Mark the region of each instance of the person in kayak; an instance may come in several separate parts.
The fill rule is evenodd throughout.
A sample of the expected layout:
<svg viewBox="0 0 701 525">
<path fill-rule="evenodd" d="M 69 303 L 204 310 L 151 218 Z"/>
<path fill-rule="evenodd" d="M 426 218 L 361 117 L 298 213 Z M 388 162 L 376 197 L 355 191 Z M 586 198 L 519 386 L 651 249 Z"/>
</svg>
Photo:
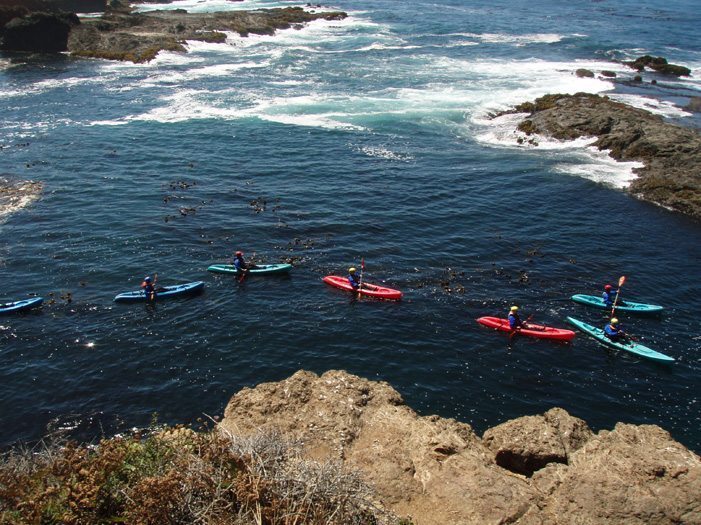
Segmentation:
<svg viewBox="0 0 701 525">
<path fill-rule="evenodd" d="M 618 318 L 612 318 L 609 323 L 605 326 L 604 331 L 607 338 L 614 342 L 621 343 L 627 342 L 628 338 L 625 332 L 619 323 Z"/>
<path fill-rule="evenodd" d="M 244 255 L 242 251 L 236 251 L 234 260 L 233 264 L 239 273 L 244 274 L 248 272 L 248 271 L 257 267 L 255 264 L 249 263 L 246 262 L 243 256 Z"/>
<path fill-rule="evenodd" d="M 613 289 L 612 285 L 606 283 L 602 297 L 604 302 L 607 307 L 612 307 L 615 301 L 618 306 L 622 306 L 625 304 L 622 300 L 620 296 L 620 290 L 617 289 Z M 618 293 L 618 298 L 616 301 L 616 296 Z"/>
<path fill-rule="evenodd" d="M 155 286 L 153 281 L 150 276 L 145 276 L 141 285 L 141 286 L 146 296 L 147 300 L 151 301 L 155 300 L 156 294 Z"/>
<path fill-rule="evenodd" d="M 349 283 L 353 289 L 354 290 L 359 290 L 361 285 L 360 281 L 356 275 L 356 271 L 357 271 L 355 267 L 351 267 L 348 271 L 349 273 L 347 278 Z"/>
<path fill-rule="evenodd" d="M 508 318 L 509 326 L 512 331 L 522 328 L 528 328 L 528 324 L 520 319 L 518 312 L 519 309 L 518 306 L 512 306 L 509 311 Z"/>
</svg>

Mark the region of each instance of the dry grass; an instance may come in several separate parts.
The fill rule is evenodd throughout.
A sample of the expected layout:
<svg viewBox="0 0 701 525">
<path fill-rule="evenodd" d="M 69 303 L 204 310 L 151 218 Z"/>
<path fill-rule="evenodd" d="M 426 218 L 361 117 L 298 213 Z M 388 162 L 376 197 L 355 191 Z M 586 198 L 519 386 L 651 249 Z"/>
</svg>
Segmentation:
<svg viewBox="0 0 701 525">
<path fill-rule="evenodd" d="M 221 525 L 320 525 L 385 524 L 400 523 L 396 517 L 375 505 L 373 492 L 357 475 L 335 462 L 319 463 L 304 459 L 298 444 L 289 442 L 275 433 L 264 433 L 245 438 L 208 431 L 196 432 L 182 426 L 102 440 L 97 446 L 79 446 L 73 443 L 44 443 L 32 450 L 16 449 L 5 454 L 0 469 L 0 524 L 61 524 L 84 525 L 126 523 L 137 525 L 184 524 Z"/>
</svg>

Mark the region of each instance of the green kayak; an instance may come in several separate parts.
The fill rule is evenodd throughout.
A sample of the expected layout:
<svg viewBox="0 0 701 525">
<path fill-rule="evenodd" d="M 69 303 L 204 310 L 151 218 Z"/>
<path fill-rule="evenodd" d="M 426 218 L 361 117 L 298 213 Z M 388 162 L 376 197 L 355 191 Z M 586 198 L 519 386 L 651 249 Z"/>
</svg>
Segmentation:
<svg viewBox="0 0 701 525">
<path fill-rule="evenodd" d="M 637 313 L 658 313 L 663 310 L 663 306 L 641 303 L 637 303 L 626 300 L 621 305 L 617 304 L 615 309 L 618 311 Z M 610 310 L 612 308 L 606 305 L 602 297 L 580 294 L 575 294 L 570 298 L 574 301 L 579 303 L 597 308 Z"/>
<path fill-rule="evenodd" d="M 659 362 L 664 362 L 666 363 L 675 361 L 675 359 L 644 346 L 638 343 L 632 342 L 621 343 L 610 340 L 605 334 L 604 330 L 570 317 L 566 317 L 568 321 L 580 330 L 588 334 L 607 346 L 621 350 L 649 359 Z"/>
<path fill-rule="evenodd" d="M 267 264 L 255 265 L 255 267 L 250 269 L 248 273 L 251 275 L 263 275 L 288 273 L 292 269 L 292 265 L 282 263 L 280 264 Z M 222 264 L 216 264 L 208 267 L 207 270 L 211 272 L 238 275 L 239 273 L 234 265 Z"/>
</svg>

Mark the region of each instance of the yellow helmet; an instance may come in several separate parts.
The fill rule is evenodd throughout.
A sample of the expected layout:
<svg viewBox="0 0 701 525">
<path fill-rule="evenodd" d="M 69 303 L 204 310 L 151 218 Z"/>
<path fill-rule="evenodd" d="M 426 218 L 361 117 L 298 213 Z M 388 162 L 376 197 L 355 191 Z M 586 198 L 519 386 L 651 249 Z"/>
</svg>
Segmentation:
<svg viewBox="0 0 701 525">
<path fill-rule="evenodd" d="M 612 318 L 611 320 L 611 324 L 616 325 L 614 324 L 618 324 L 618 322 L 619 322 L 617 318 Z"/>
<path fill-rule="evenodd" d="M 513 311 L 518 311 L 518 306 L 512 306 L 510 309 L 510 311 L 515 312 Z"/>
<path fill-rule="evenodd" d="M 356 272 L 356 268 L 354 267 L 349 268 L 349 273 L 354 273 Z"/>
</svg>

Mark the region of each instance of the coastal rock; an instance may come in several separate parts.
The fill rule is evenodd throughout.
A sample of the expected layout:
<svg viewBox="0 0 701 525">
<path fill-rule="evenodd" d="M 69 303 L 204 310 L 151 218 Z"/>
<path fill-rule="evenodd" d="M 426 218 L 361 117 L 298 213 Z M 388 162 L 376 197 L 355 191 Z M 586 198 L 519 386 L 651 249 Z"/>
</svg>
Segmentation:
<svg viewBox="0 0 701 525">
<path fill-rule="evenodd" d="M 641 72 L 647 67 L 659 73 L 672 76 L 688 76 L 691 74 L 691 70 L 686 67 L 668 63 L 667 59 L 663 57 L 654 57 L 650 55 L 644 55 L 631 62 L 623 62 L 627 65 Z"/>
<path fill-rule="evenodd" d="M 74 14 L 64 13 L 49 13 L 35 12 L 22 17 L 14 18 L 7 23 L 2 30 L 2 36 L 0 48 L 4 50 L 36 52 L 59 52 L 67 50 L 68 36 L 71 28 L 80 24 L 78 17 Z"/>
<path fill-rule="evenodd" d="M 85 21 L 71 31 L 67 48 L 73 55 L 136 62 L 148 62 L 162 50 L 185 52 L 184 42 L 192 40 L 220 43 L 226 40 L 225 31 L 237 33 L 242 36 L 253 34 L 273 35 L 278 29 L 287 29 L 297 24 L 307 23 L 318 19 L 339 20 L 348 16 L 341 12 L 326 12 L 310 13 L 298 7 L 253 11 L 239 11 L 208 13 L 188 13 L 182 10 L 155 11 L 144 13 L 134 13 L 110 10 L 99 19 Z"/>
<path fill-rule="evenodd" d="M 415 525 L 506 523 L 523 524 L 573 523 L 650 524 L 701 523 L 701 508 L 697 499 L 701 489 L 701 460 L 657 426 L 617 425 L 614 430 L 593 434 L 586 424 L 561 409 L 553 409 L 540 416 L 527 416 L 489 429 L 481 440 L 467 424 L 434 416 L 420 416 L 404 404 L 400 395 L 385 382 L 374 382 L 340 371 L 329 371 L 320 376 L 302 370 L 286 380 L 243 389 L 231 398 L 219 430 L 237 435 L 248 435 L 271 428 L 302 442 L 309 457 L 316 459 L 336 459 L 361 473 L 375 488 L 383 504 L 399 515 L 409 516 Z M 499 466 L 499 450 L 511 450 L 529 466 L 531 478 Z"/>
<path fill-rule="evenodd" d="M 578 77 L 583 78 L 594 78 L 594 75 L 595 76 L 593 72 L 587 69 L 580 68 L 575 71 L 575 75 Z"/>
<path fill-rule="evenodd" d="M 616 102 L 606 97 L 584 93 L 573 95 L 547 95 L 536 100 L 518 106 L 512 111 L 530 113 L 518 126 L 519 130 L 529 135 L 534 133 L 547 135 L 562 140 L 570 140 L 582 137 L 593 137 L 592 144 L 602 150 L 608 150 L 610 155 L 617 160 L 644 162 L 645 167 L 634 170 L 638 176 L 631 184 L 628 190 L 644 199 L 701 219 L 701 134 L 696 130 L 667 123 L 662 118 L 647 111 Z"/>
<path fill-rule="evenodd" d="M 570 454 L 581 447 L 593 434 L 584 421 L 571 416 L 565 410 L 553 408 L 541 416 L 527 416 L 506 422 L 486 431 L 483 436 L 483 443 L 494 452 L 497 464 L 511 471 L 530 476 L 536 471 L 551 463 L 560 463 L 567 464 Z"/>
</svg>

